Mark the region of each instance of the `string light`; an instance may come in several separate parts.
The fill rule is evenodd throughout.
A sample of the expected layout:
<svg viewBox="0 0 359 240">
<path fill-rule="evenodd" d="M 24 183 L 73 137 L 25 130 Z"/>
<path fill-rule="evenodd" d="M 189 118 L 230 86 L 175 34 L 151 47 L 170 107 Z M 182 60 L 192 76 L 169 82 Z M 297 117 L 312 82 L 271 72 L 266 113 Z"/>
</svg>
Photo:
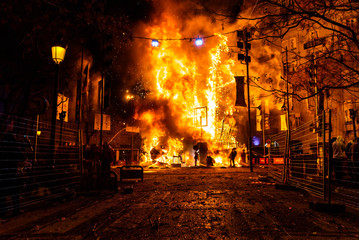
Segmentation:
<svg viewBox="0 0 359 240">
<path fill-rule="evenodd" d="M 191 41 L 194 39 L 193 37 L 175 38 L 162 38 L 164 39 L 156 38 L 157 39 L 146 37 L 138 36 L 134 36 L 131 38 L 138 39 L 150 40 L 152 41 L 151 45 L 154 47 L 158 47 L 159 45 L 159 41 Z M 211 35 L 200 37 L 195 38 L 195 42 L 196 45 L 199 46 L 203 45 L 204 41 L 204 39 L 210 38 L 218 36 L 219 35 L 212 34 L 214 35 Z M 236 33 L 237 30 L 233 30 L 235 31 L 225 32 L 227 33 L 221 33 L 221 35 L 226 35 L 234 33 Z"/>
<path fill-rule="evenodd" d="M 158 47 L 159 45 L 159 41 L 157 39 L 153 39 L 151 45 L 154 47 Z"/>
<path fill-rule="evenodd" d="M 195 45 L 198 46 L 202 46 L 203 44 L 203 39 L 198 37 L 198 38 L 195 39 Z"/>
</svg>

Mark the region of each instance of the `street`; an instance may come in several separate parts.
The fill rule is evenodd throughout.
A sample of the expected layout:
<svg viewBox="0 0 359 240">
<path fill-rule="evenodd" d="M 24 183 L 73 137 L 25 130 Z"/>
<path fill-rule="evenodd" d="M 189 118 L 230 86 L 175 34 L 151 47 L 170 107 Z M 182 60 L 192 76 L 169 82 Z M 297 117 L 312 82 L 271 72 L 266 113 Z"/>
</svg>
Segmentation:
<svg viewBox="0 0 359 240">
<path fill-rule="evenodd" d="M 143 182 L 128 183 L 119 185 L 119 192 L 113 194 L 106 192 L 96 195 L 80 195 L 66 201 L 25 210 L 22 215 L 15 217 L 0 225 L 0 239 L 354 239 L 359 238 L 359 223 L 358 212 L 348 208 L 343 213 L 326 213 L 315 211 L 309 208 L 309 202 L 321 201 L 303 192 L 292 190 L 281 190 L 276 188 L 274 182 L 266 177 L 267 170 L 256 166 L 251 174 L 248 168 L 238 168 L 183 168 L 161 169 L 145 169 Z"/>
</svg>

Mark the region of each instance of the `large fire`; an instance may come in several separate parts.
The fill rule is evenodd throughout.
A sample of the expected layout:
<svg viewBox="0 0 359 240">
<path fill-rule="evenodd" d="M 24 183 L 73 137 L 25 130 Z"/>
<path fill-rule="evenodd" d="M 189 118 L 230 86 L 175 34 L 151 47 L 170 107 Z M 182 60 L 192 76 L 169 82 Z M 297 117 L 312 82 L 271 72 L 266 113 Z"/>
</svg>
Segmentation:
<svg viewBox="0 0 359 240">
<path fill-rule="evenodd" d="M 159 39 L 159 47 L 152 47 L 149 42 L 145 49 L 141 54 L 145 54 L 142 67 L 145 77 L 146 88 L 150 89 L 150 93 L 144 103 L 137 106 L 135 118 L 141 121 L 141 134 L 144 138 L 143 149 L 147 154 L 140 160 L 144 162 L 159 162 L 167 164 L 184 163 L 188 166 L 194 165 L 194 151 L 193 146 L 199 144 L 200 148 L 205 149 L 206 154 L 214 158 L 216 166 L 229 165 L 228 157 L 229 149 L 242 146 L 245 142 L 240 142 L 236 136 L 240 135 L 237 123 L 246 119 L 235 119 L 232 113 L 241 111 L 245 112 L 245 108 L 239 109 L 234 108 L 236 89 L 234 75 L 245 75 L 245 66 L 237 60 L 232 46 L 236 44 L 234 34 L 221 34 L 220 31 L 214 33 L 215 28 L 211 28 L 212 33 L 204 37 L 204 46 L 194 46 L 195 35 L 191 40 L 185 34 L 191 33 L 193 29 L 186 31 L 180 29 L 183 24 L 179 18 L 169 10 L 161 13 L 161 20 L 155 25 L 145 26 L 143 33 L 154 39 Z M 202 17 L 196 17 L 188 28 L 193 28 L 197 20 L 203 25 L 211 21 Z M 206 160 L 200 159 L 202 164 Z M 206 33 L 210 31 L 201 29 Z"/>
</svg>

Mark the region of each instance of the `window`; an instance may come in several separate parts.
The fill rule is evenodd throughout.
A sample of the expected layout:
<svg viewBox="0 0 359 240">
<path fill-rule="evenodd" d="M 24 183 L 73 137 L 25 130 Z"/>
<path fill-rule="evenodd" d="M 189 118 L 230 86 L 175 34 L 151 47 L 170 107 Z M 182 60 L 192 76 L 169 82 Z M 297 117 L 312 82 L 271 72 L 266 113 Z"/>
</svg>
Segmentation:
<svg viewBox="0 0 359 240">
<path fill-rule="evenodd" d="M 310 40 L 313 41 L 319 38 L 319 34 L 318 30 L 313 30 L 315 31 L 311 31 L 310 34 Z"/>
<path fill-rule="evenodd" d="M 288 68 L 288 72 L 291 73 L 295 72 L 297 69 L 298 62 L 296 61 L 290 61 L 292 62 L 288 62 L 288 64 L 284 62 L 283 65 L 284 76 L 285 74 L 286 76 L 287 70 L 287 66 Z"/>
<path fill-rule="evenodd" d="M 57 100 L 57 120 L 60 120 L 60 114 L 63 113 L 64 115 L 63 121 L 68 122 L 68 112 L 69 98 L 65 96 L 62 94 L 58 93 Z"/>
<path fill-rule="evenodd" d="M 301 118 L 300 113 L 295 113 L 295 126 L 298 127 L 300 126 L 301 122 Z"/>
<path fill-rule="evenodd" d="M 298 62 L 299 61 L 293 61 L 288 64 L 290 64 L 289 67 L 289 71 L 292 72 L 296 71 L 297 70 Z"/>
<path fill-rule="evenodd" d="M 287 126 L 286 115 L 284 114 L 282 115 L 280 115 L 281 123 L 281 129 L 282 131 L 286 131 L 287 130 Z"/>
<path fill-rule="evenodd" d="M 292 50 L 297 48 L 297 45 L 296 38 L 291 38 L 290 40 L 290 44 L 289 49 L 291 49 Z"/>
<path fill-rule="evenodd" d="M 288 6 L 286 7 L 293 6 L 294 5 L 293 0 L 282 0 L 281 3 L 283 6 Z"/>
</svg>

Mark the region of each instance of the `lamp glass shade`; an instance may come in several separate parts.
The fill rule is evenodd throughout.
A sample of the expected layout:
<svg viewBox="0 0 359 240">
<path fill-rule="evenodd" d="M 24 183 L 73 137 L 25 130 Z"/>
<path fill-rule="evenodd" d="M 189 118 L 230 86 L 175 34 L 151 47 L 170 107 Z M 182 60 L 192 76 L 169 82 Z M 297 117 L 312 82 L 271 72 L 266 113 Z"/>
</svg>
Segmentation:
<svg viewBox="0 0 359 240">
<path fill-rule="evenodd" d="M 198 46 L 202 46 L 203 44 L 203 39 L 201 38 L 196 38 L 195 41 L 195 45 Z"/>
<path fill-rule="evenodd" d="M 52 52 L 52 58 L 56 64 L 60 64 L 64 59 L 66 51 L 66 49 L 60 46 L 54 46 L 51 48 Z"/>
<path fill-rule="evenodd" d="M 154 39 L 153 38 L 151 45 L 154 47 L 158 47 L 159 45 L 159 44 L 158 40 Z"/>
</svg>

